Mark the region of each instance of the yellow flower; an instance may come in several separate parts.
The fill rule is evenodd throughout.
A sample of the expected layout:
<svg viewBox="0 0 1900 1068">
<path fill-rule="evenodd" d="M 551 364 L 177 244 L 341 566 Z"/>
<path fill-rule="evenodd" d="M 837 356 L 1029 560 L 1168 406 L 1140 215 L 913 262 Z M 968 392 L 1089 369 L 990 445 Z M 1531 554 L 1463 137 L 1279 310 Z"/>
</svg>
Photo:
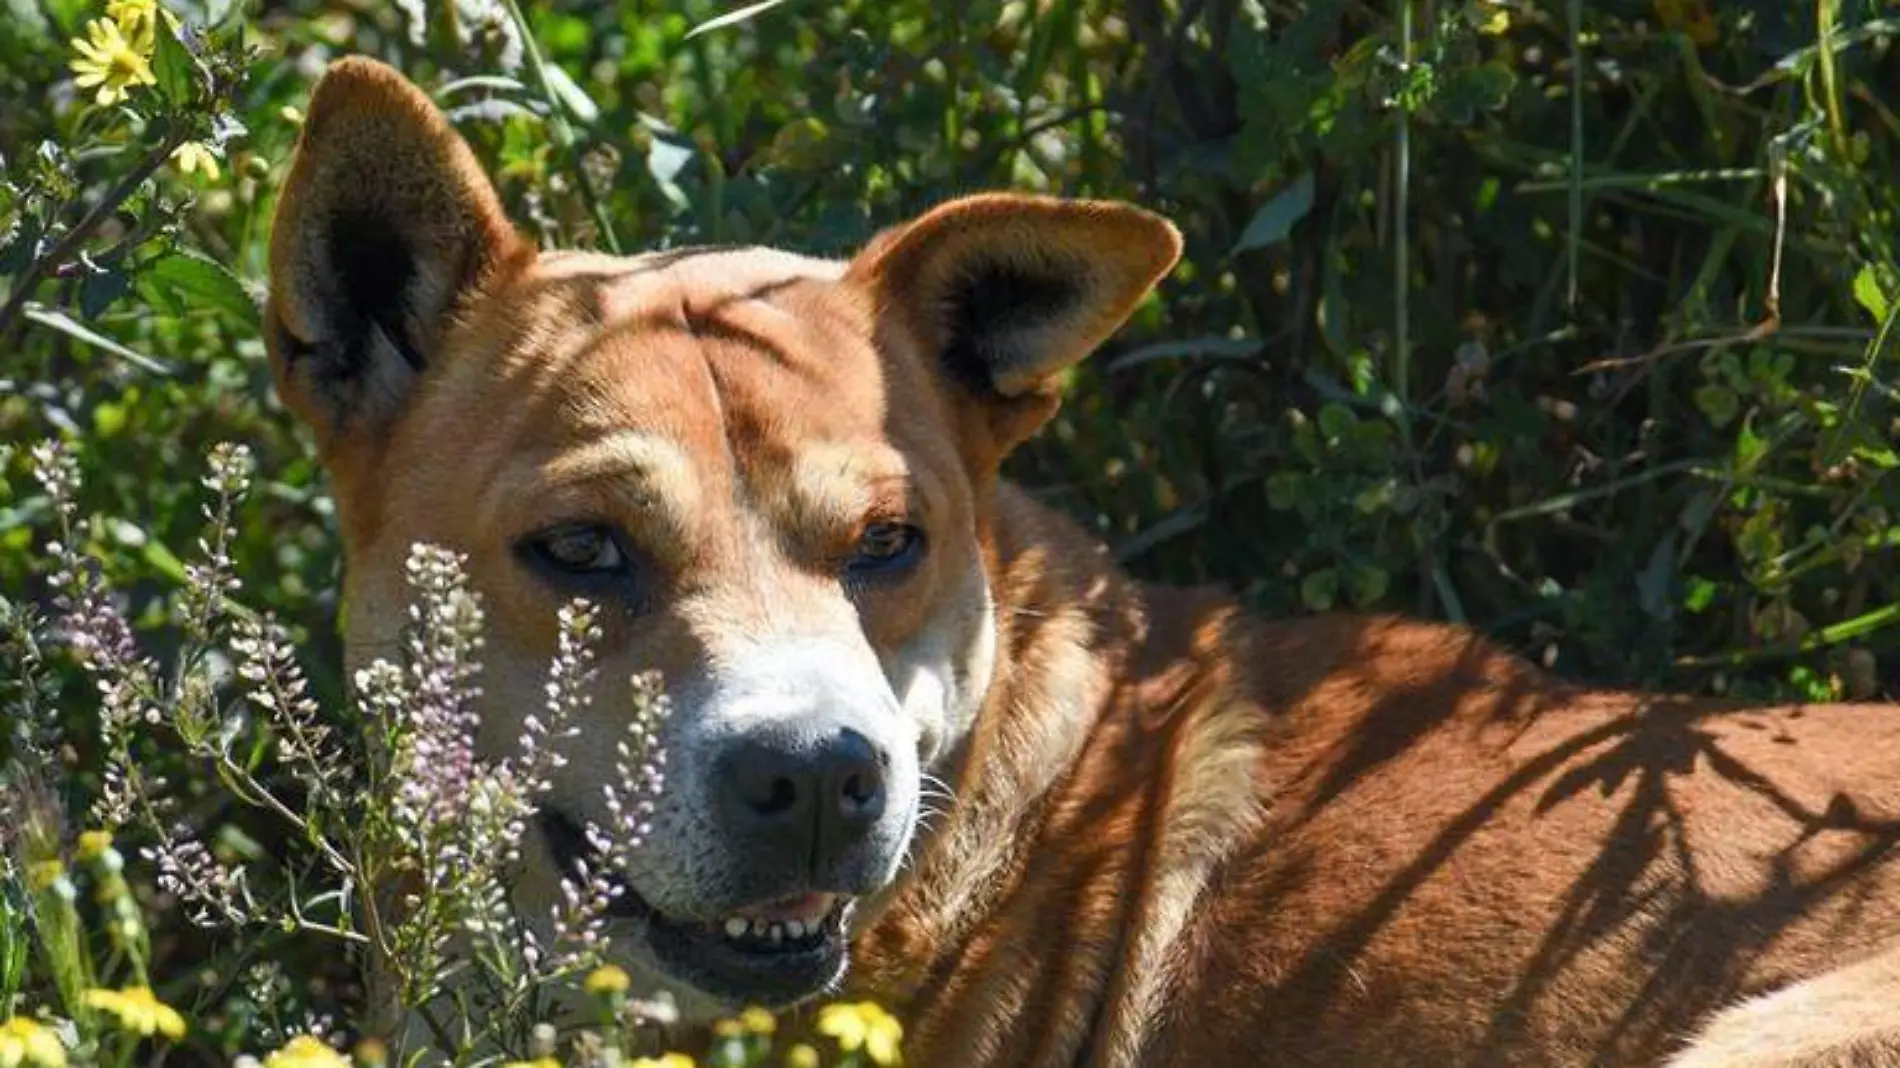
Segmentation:
<svg viewBox="0 0 1900 1068">
<path fill-rule="evenodd" d="M 182 144 L 173 152 L 171 159 L 181 173 L 189 175 L 201 172 L 207 180 L 215 181 L 220 177 L 221 171 L 217 157 L 207 145 L 195 141 Z"/>
<path fill-rule="evenodd" d="M 149 58 L 155 43 L 154 33 L 158 14 L 157 0 L 108 0 L 105 10 L 106 16 L 116 24 L 132 47 Z"/>
<path fill-rule="evenodd" d="M 302 1034 L 292 1038 L 281 1047 L 267 1056 L 263 1063 L 263 1068 L 350 1068 L 350 1061 L 322 1040 L 310 1034 Z"/>
<path fill-rule="evenodd" d="M 15 1016 L 0 1024 L 0 1068 L 65 1068 L 67 1061 L 66 1052 L 55 1031 L 31 1019 Z"/>
<path fill-rule="evenodd" d="M 738 1019 L 740 1023 L 746 1031 L 754 1034 L 765 1035 L 773 1034 L 776 1029 L 776 1017 L 769 1011 L 761 1007 L 753 1006 L 743 1010 Z"/>
<path fill-rule="evenodd" d="M 637 1058 L 630 1063 L 629 1068 L 696 1068 L 696 1063 L 693 1058 L 685 1054 L 676 1052 L 668 1052 L 657 1058 Z"/>
<path fill-rule="evenodd" d="M 1475 4 L 1469 14 L 1479 33 L 1493 36 L 1502 35 L 1510 30 L 1510 12 L 1503 5 L 1485 0 Z"/>
<path fill-rule="evenodd" d="M 384 1065 L 388 1062 L 389 1055 L 386 1045 L 380 1040 L 372 1036 L 361 1039 L 353 1049 L 353 1059 L 356 1064 L 365 1068 Z"/>
<path fill-rule="evenodd" d="M 798 1044 L 791 1047 L 786 1053 L 784 1060 L 785 1068 L 820 1068 L 821 1061 L 820 1056 L 816 1049 L 806 1044 Z"/>
<path fill-rule="evenodd" d="M 122 1029 L 143 1036 L 159 1034 L 172 1039 L 182 1038 L 186 1031 L 186 1022 L 176 1010 L 157 999 L 149 987 L 133 986 L 121 990 L 97 989 L 88 990 L 83 997 L 85 1006 L 105 1012 L 115 1018 Z"/>
<path fill-rule="evenodd" d="M 898 1021 L 875 1002 L 829 1004 L 820 1012 L 817 1022 L 818 1031 L 835 1039 L 843 1052 L 853 1053 L 861 1049 L 875 1065 L 892 1066 L 901 1063 L 900 1041 L 903 1029 Z"/>
<path fill-rule="evenodd" d="M 603 996 L 626 993 L 630 986 L 630 978 L 627 972 L 615 965 L 604 965 L 593 970 L 584 980 L 584 987 L 590 993 Z"/>
<path fill-rule="evenodd" d="M 504 1063 L 503 1068 L 562 1068 L 560 1061 L 552 1056 L 546 1056 L 529 1061 L 513 1061 Z"/>
<path fill-rule="evenodd" d="M 113 846 L 112 836 L 108 831 L 100 830 L 82 832 L 77 838 L 77 855 L 81 861 L 91 861 L 101 856 Z"/>
<path fill-rule="evenodd" d="M 56 858 L 31 864 L 27 870 L 27 882 L 30 889 L 37 893 L 49 889 L 65 875 L 64 866 Z"/>
<path fill-rule="evenodd" d="M 76 76 L 75 83 L 82 89 L 96 89 L 95 100 L 99 106 L 110 106 L 126 98 L 135 87 L 157 84 L 147 58 L 123 32 L 119 23 L 104 19 L 93 19 L 87 25 L 88 40 L 74 38 L 71 43 L 76 56 L 69 63 Z"/>
</svg>

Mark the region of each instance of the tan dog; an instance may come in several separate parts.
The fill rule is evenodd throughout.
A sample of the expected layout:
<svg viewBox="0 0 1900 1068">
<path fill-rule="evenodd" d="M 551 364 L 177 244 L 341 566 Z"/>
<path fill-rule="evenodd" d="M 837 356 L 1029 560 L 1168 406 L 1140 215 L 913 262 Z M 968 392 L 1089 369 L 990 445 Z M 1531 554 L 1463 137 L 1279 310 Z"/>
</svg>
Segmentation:
<svg viewBox="0 0 1900 1068">
<path fill-rule="evenodd" d="M 884 235 L 846 264 L 761 249 L 683 251 L 628 258 L 537 252 L 513 230 L 470 152 L 424 96 L 385 66 L 349 59 L 318 87 L 273 234 L 269 340 L 283 397 L 317 434 L 345 537 L 352 656 L 397 642 L 407 547 L 422 540 L 462 549 L 491 608 L 484 729 L 504 749 L 539 696 L 559 603 L 581 593 L 606 606 L 603 679 L 659 667 L 677 703 L 666 734 L 673 775 L 622 922 L 630 963 L 702 1016 L 749 1000 L 791 1005 L 839 983 L 901 1011 L 915 1066 L 1557 1064 L 1900 1065 L 1899 717 L 1891 707 L 1746 709 L 1566 686 L 1458 628 L 1371 617 L 1252 622 L 1222 594 L 1148 588 L 1122 577 L 1087 535 L 997 479 L 998 463 L 1057 407 L 1054 376 L 1106 338 L 1178 256 L 1176 231 L 1130 206 L 1015 196 L 959 199 Z M 520 895 L 544 902 L 598 805 L 619 699 L 604 693 L 539 829 Z"/>
</svg>

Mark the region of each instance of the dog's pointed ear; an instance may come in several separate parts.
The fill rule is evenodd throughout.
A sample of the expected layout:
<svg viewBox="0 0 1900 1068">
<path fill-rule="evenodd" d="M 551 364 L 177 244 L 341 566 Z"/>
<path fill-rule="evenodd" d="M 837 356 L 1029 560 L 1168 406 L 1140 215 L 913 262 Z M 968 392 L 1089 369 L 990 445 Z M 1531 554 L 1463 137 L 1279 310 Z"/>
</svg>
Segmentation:
<svg viewBox="0 0 1900 1068">
<path fill-rule="evenodd" d="M 471 150 L 429 98 L 395 70 L 373 60 L 353 56 L 331 65 L 313 92 L 299 144 L 276 212 L 270 247 L 270 293 L 265 332 L 280 393 L 326 444 L 343 432 L 384 425 L 399 412 L 414 381 L 438 355 L 441 336 L 455 310 L 491 279 L 532 256 L 532 245 L 517 233 Z"/>
<path fill-rule="evenodd" d="M 1173 225 L 1159 216 L 1123 203 L 1008 194 L 984 194 L 950 201 L 913 221 L 880 235 L 853 260 L 846 275 L 871 289 L 882 330 L 898 329 L 939 363 L 940 372 L 979 403 L 997 454 L 1018 444 L 1051 416 L 1059 403 L 1056 374 L 1083 359 L 1115 331 L 1181 255 L 1181 237 Z"/>
</svg>

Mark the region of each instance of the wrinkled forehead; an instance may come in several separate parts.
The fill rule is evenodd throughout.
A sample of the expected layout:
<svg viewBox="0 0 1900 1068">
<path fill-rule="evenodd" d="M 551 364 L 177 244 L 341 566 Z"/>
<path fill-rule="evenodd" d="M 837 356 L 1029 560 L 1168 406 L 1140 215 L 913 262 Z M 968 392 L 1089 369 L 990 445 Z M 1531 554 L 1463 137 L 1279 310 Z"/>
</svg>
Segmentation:
<svg viewBox="0 0 1900 1068">
<path fill-rule="evenodd" d="M 466 324 L 463 335 L 477 351 L 431 393 L 432 420 L 477 418 L 487 429 L 476 446 L 452 461 L 493 476 L 526 466 L 538 483 L 585 482 L 608 471 L 675 498 L 702 493 L 707 483 L 738 482 L 750 493 L 777 496 L 775 511 L 850 510 L 919 474 L 916 468 L 943 466 L 928 442 L 939 402 L 925 379 L 879 353 L 869 300 L 840 280 L 843 265 L 771 249 L 676 251 L 623 259 L 582 253 L 552 253 Z"/>
</svg>

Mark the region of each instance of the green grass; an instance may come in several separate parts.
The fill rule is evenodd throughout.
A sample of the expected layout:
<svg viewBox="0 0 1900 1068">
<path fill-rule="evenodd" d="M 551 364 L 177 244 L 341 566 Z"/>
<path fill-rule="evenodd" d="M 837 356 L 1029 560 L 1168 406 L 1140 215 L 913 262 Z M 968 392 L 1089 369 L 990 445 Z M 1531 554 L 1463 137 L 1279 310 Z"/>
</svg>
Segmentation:
<svg viewBox="0 0 1900 1068">
<path fill-rule="evenodd" d="M 1900 456 L 1893 327 L 1900 314 L 1896 20 L 1875 0 L 1351 3 L 1340 0 L 1040 0 L 785 2 L 749 10 L 711 0 L 519 3 L 532 37 L 514 36 L 514 2 L 429 3 L 413 27 L 398 4 L 177 0 L 175 11 L 210 34 L 201 54 L 154 52 L 154 83 L 109 109 L 64 89 L 72 39 L 103 11 L 90 0 L 8 0 L 0 16 L 0 99 L 25 103 L 0 114 L 0 441 L 17 446 L 0 465 L 0 598 L 50 611 L 51 500 L 31 476 L 27 445 L 57 435 L 77 448 L 85 539 L 145 648 L 170 665 L 190 643 L 175 618 L 203 524 L 199 471 L 215 442 L 242 441 L 257 459 L 256 484 L 234 518 L 235 611 L 281 621 L 325 708 L 341 708 L 333 515 L 307 441 L 272 396 L 256 319 L 269 218 L 312 76 L 327 56 L 360 51 L 391 60 L 436 94 L 494 171 L 518 221 L 547 245 L 642 249 L 709 241 L 771 242 L 834 255 L 951 194 L 991 187 L 1128 198 L 1168 213 L 1188 236 L 1185 262 L 1102 356 L 1075 376 L 1065 411 L 1010 472 L 1089 524 L 1143 577 L 1227 584 L 1270 614 L 1364 607 L 1462 620 L 1576 679 L 1824 700 L 1900 690 Z M 319 970 L 307 936 L 262 930 L 243 939 L 192 930 L 153 897 L 153 982 L 218 1028 L 193 1033 L 190 1049 L 207 1060 L 259 1049 L 287 1008 L 245 994 L 258 960 L 287 961 L 313 1011 L 348 1012 L 348 969 Z M 96 801 L 107 761 L 92 684 L 49 639 L 30 700 L 63 728 L 56 797 L 73 813 Z M 280 834 L 178 751 L 143 751 L 226 862 L 266 856 Z M 54 989 L 22 921 L 28 890 L 9 884 L 0 916 L 0 999 Z M 217 144 L 219 177 L 181 174 L 170 151 L 187 140 Z M 21 747 L 27 717 L 1 714 L 0 757 Z M 24 708 L 26 672 L 0 670 L 0 701 Z M 149 896 L 151 870 L 132 858 L 131 886 Z"/>
</svg>

